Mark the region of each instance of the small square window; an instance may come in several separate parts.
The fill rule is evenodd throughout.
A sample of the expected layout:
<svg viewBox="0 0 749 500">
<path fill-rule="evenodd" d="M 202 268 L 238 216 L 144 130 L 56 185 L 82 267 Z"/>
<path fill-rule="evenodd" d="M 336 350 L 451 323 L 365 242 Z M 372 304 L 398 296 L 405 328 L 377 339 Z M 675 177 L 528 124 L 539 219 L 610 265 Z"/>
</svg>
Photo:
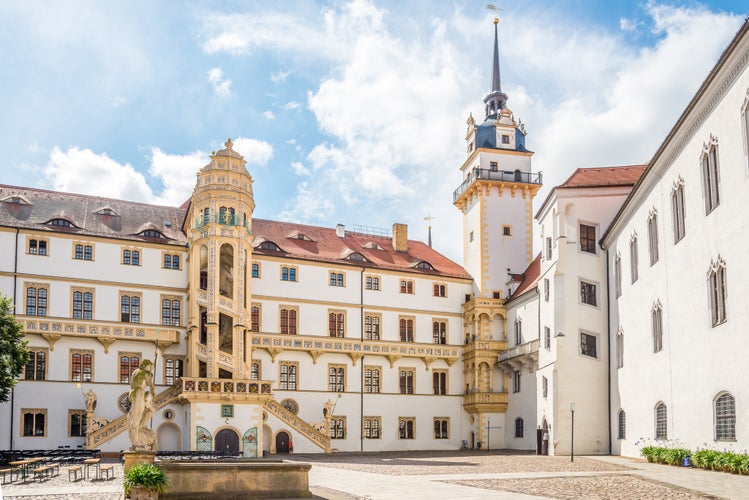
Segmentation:
<svg viewBox="0 0 749 500">
<path fill-rule="evenodd" d="M 587 334 L 585 333 L 581 333 L 581 354 L 585 355 L 590 357 L 597 358 L 597 340 L 596 336 Z"/>
<path fill-rule="evenodd" d="M 221 405 L 221 418 L 233 418 L 234 416 L 234 405 Z"/>
<path fill-rule="evenodd" d="M 510 136 L 505 134 L 504 133 L 501 137 L 502 144 L 509 144 L 510 142 Z"/>
<path fill-rule="evenodd" d="M 503 236 L 511 236 L 512 233 L 511 226 L 507 225 L 503 225 L 502 228 L 502 232 Z"/>
</svg>

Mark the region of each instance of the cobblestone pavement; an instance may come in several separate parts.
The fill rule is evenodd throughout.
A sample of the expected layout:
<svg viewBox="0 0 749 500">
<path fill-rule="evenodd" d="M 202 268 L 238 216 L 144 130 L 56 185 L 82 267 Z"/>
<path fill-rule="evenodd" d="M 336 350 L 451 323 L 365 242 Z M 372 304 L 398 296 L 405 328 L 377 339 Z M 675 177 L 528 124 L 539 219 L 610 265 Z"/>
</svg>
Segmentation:
<svg viewBox="0 0 749 500">
<path fill-rule="evenodd" d="M 459 484 L 491 490 L 500 490 L 560 499 L 613 500 L 635 500 L 646 499 L 653 500 L 678 499 L 682 500 L 703 499 L 714 499 L 718 498 L 676 486 L 627 475 L 598 475 L 594 477 L 562 477 L 535 479 L 501 479 L 458 481 L 446 481 L 455 484 Z"/>
</svg>

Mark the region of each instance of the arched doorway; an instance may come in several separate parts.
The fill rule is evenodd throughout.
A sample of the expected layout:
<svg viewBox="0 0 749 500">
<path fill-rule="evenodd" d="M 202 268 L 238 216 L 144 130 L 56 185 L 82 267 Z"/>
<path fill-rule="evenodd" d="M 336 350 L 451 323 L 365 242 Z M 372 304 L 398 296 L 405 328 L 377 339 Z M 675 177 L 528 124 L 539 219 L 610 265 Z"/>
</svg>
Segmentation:
<svg viewBox="0 0 749 500">
<path fill-rule="evenodd" d="M 172 423 L 164 423 L 159 426 L 157 433 L 157 442 L 160 451 L 181 451 L 181 437 L 179 427 Z"/>
<path fill-rule="evenodd" d="M 239 445 L 239 436 L 233 429 L 223 429 L 215 435 L 215 451 L 219 451 L 231 454 L 238 454 L 240 450 Z"/>
<path fill-rule="evenodd" d="M 542 440 L 541 453 L 543 455 L 549 455 L 549 445 L 550 435 L 548 431 L 548 424 L 546 418 L 543 418 L 542 422 L 541 431 L 541 442 Z"/>
<path fill-rule="evenodd" d="M 272 431 L 268 425 L 263 425 L 262 442 L 262 448 L 263 456 L 270 454 L 271 446 L 271 440 L 273 435 Z"/>
<path fill-rule="evenodd" d="M 475 434 L 472 430 L 470 434 L 471 442 L 470 448 L 473 449 L 475 448 Z"/>
<path fill-rule="evenodd" d="M 289 450 L 289 435 L 284 431 L 279 431 L 276 436 L 276 454 L 288 454 Z"/>
</svg>

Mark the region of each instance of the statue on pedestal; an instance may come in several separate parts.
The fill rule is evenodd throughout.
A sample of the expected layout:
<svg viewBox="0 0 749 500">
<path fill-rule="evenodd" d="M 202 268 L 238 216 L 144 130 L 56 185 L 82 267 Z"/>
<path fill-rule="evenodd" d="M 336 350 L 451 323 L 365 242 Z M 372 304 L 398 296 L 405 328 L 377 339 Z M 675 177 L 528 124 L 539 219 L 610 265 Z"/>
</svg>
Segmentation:
<svg viewBox="0 0 749 500">
<path fill-rule="evenodd" d="M 133 373 L 131 377 L 131 390 L 129 394 L 131 405 L 127 418 L 128 432 L 131 443 L 131 450 L 154 450 L 156 443 L 155 432 L 149 426 L 149 421 L 155 410 L 153 403 L 155 388 L 153 380 L 153 362 L 149 360 L 143 360 L 140 365 Z"/>
</svg>

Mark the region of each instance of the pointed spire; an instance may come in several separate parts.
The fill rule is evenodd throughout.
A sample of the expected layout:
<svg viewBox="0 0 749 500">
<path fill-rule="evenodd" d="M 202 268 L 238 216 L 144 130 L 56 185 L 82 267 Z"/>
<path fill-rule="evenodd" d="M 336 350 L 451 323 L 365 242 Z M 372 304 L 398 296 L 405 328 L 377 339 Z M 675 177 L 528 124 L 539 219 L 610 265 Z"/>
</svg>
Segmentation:
<svg viewBox="0 0 749 500">
<path fill-rule="evenodd" d="M 499 18 L 494 18 L 495 34 L 494 43 L 493 62 L 492 73 L 491 88 L 491 92 L 501 92 L 501 84 L 500 73 L 499 60 L 498 37 L 498 27 Z"/>
<path fill-rule="evenodd" d="M 498 31 L 498 27 L 499 19 L 495 17 L 494 22 L 495 31 L 492 67 L 491 89 L 483 101 L 485 104 L 485 119 L 496 118 L 500 111 L 506 107 L 507 95 L 502 92 L 501 88 L 501 84 L 499 60 Z"/>
</svg>

